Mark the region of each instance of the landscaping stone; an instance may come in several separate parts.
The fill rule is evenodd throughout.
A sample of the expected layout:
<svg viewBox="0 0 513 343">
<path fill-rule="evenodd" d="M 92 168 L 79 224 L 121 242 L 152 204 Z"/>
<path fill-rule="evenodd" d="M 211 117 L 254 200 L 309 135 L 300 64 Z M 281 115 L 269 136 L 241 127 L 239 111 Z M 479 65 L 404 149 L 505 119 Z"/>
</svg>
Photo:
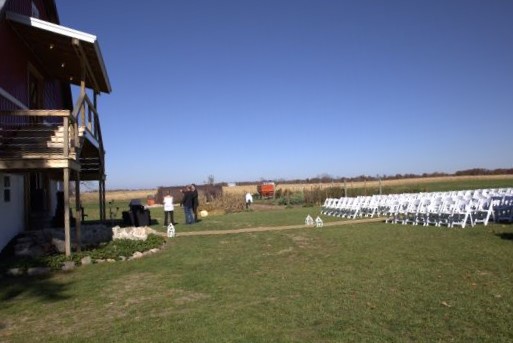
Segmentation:
<svg viewBox="0 0 513 343">
<path fill-rule="evenodd" d="M 149 234 L 156 234 L 157 231 L 149 227 L 130 227 L 122 228 L 118 226 L 112 228 L 112 240 L 121 239 L 142 240 L 146 240 Z"/>
<path fill-rule="evenodd" d="M 107 261 L 104 259 L 98 259 L 94 261 L 99 264 L 104 263 Z"/>
<path fill-rule="evenodd" d="M 46 275 L 50 273 L 50 268 L 46 267 L 36 267 L 32 268 L 29 268 L 27 271 L 27 275 L 31 276 L 35 276 Z"/>
<path fill-rule="evenodd" d="M 134 259 L 141 258 L 143 255 L 144 254 L 138 251 L 136 252 L 132 255 L 133 260 Z"/>
<path fill-rule="evenodd" d="M 113 259 L 107 259 L 106 261 L 109 263 L 113 263 L 117 261 Z"/>
<path fill-rule="evenodd" d="M 12 268 L 7 270 L 7 275 L 14 276 L 20 276 L 24 274 L 23 270 L 20 268 Z"/>
<path fill-rule="evenodd" d="M 50 239 L 52 244 L 59 253 L 64 253 L 65 251 L 65 240 L 63 239 L 54 237 L 54 238 Z"/>
<path fill-rule="evenodd" d="M 67 261 L 63 263 L 62 267 L 62 271 L 71 271 L 75 269 L 75 266 L 76 268 L 75 262 L 71 261 Z"/>
<path fill-rule="evenodd" d="M 156 253 L 160 250 L 157 248 L 152 248 L 154 249 L 150 249 L 149 252 L 154 253 Z"/>
<path fill-rule="evenodd" d="M 88 265 L 92 264 L 92 258 L 89 256 L 87 256 L 81 259 L 81 265 Z"/>
</svg>

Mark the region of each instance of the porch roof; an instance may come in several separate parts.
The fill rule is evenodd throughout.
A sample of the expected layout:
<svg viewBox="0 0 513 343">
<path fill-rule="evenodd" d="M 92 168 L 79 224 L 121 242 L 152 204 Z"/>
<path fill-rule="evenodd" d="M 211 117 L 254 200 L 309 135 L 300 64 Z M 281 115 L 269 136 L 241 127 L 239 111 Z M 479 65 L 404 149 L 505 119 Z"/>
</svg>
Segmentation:
<svg viewBox="0 0 513 343">
<path fill-rule="evenodd" d="M 12 12 L 6 12 L 6 18 L 27 46 L 45 67 L 45 71 L 54 77 L 64 82 L 80 85 L 82 74 L 82 67 L 86 67 L 86 87 L 100 92 L 111 93 L 111 87 L 97 38 L 96 36 L 42 20 Z"/>
</svg>

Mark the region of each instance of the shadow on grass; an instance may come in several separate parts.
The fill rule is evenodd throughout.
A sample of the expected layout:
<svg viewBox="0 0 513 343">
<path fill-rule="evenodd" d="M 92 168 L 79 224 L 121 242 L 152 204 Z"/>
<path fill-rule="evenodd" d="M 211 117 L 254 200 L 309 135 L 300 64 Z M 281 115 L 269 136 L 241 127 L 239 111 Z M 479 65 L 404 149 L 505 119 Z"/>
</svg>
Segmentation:
<svg viewBox="0 0 513 343">
<path fill-rule="evenodd" d="M 496 236 L 500 237 L 500 238 L 505 240 L 509 240 L 513 241 L 513 233 L 499 233 L 497 234 L 496 235 Z"/>
<path fill-rule="evenodd" d="M 70 297 L 64 293 L 71 287 L 71 283 L 59 283 L 52 281 L 50 277 L 40 277 L 20 276 L 18 277 L 3 277 L 0 281 L 0 301 L 4 308 L 15 304 L 10 302 L 18 297 L 29 298 L 37 298 L 44 302 L 54 302 L 68 299 Z"/>
</svg>

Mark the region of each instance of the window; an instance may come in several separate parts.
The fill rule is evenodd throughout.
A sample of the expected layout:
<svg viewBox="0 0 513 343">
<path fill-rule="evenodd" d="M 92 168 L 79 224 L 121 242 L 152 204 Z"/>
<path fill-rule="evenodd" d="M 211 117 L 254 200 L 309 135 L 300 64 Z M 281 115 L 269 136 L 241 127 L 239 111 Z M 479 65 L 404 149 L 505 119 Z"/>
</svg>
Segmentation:
<svg viewBox="0 0 513 343">
<path fill-rule="evenodd" d="M 35 68 L 29 65 L 28 82 L 29 104 L 29 109 L 42 109 L 43 105 L 43 79 L 40 75 Z"/>
<path fill-rule="evenodd" d="M 11 200 L 11 183 L 10 176 L 4 176 L 4 202 L 10 202 Z"/>
</svg>

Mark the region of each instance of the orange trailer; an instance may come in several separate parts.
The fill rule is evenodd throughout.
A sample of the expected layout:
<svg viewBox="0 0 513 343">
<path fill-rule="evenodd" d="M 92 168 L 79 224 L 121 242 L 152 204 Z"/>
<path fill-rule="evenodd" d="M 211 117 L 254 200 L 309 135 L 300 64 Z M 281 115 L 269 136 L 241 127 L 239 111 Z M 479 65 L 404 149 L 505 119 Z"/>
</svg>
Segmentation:
<svg viewBox="0 0 513 343">
<path fill-rule="evenodd" d="M 275 188 L 275 183 L 273 182 L 265 182 L 257 186 L 257 191 L 261 197 L 270 197 L 274 196 Z"/>
</svg>

